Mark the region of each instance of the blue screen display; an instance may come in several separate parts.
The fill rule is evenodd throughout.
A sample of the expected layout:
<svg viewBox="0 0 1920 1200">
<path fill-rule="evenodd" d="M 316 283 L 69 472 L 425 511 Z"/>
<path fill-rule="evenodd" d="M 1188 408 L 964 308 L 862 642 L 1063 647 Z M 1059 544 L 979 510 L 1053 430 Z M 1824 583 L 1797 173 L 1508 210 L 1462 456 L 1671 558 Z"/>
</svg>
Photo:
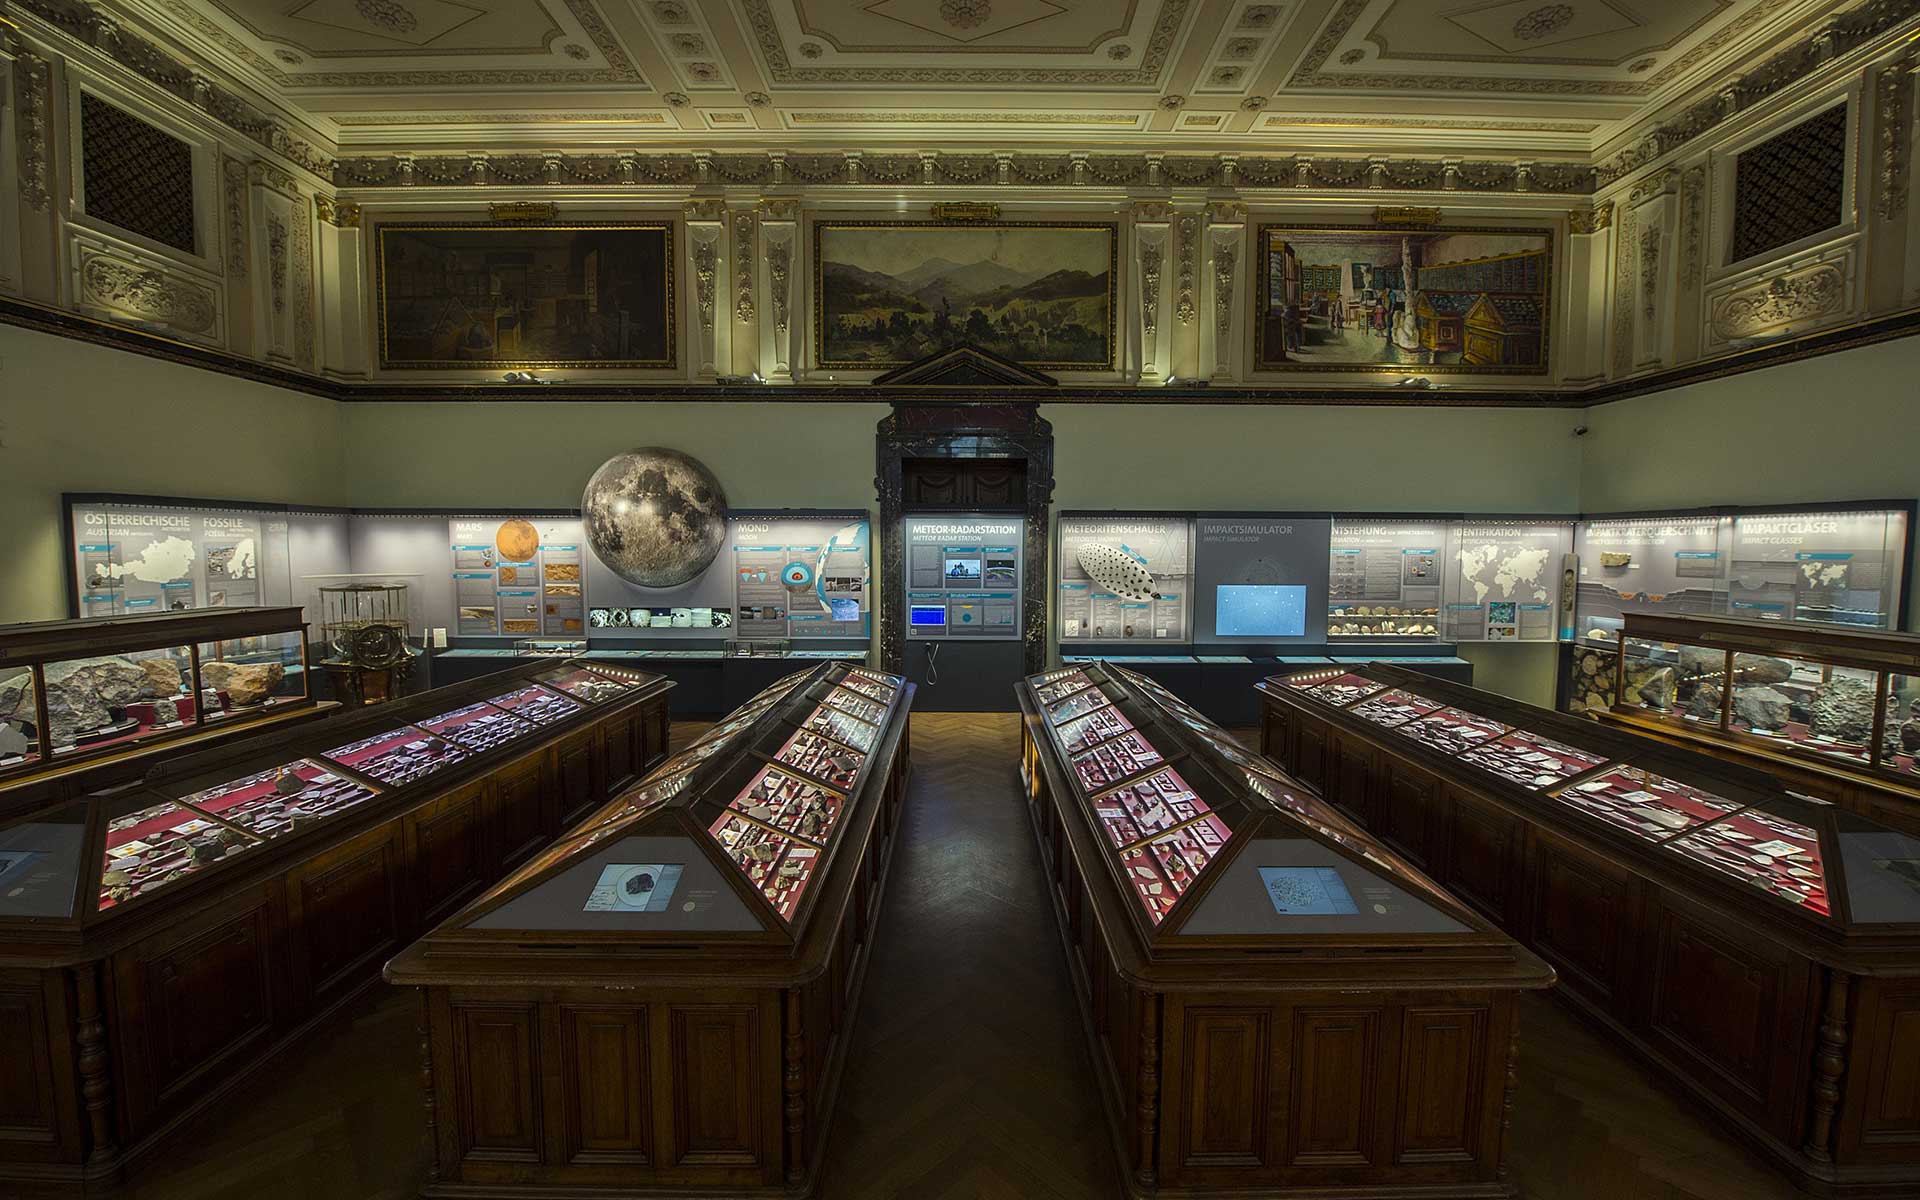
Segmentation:
<svg viewBox="0 0 1920 1200">
<path fill-rule="evenodd" d="M 946 623 L 946 609 L 944 605 L 912 605 L 910 609 L 910 625 L 917 627 L 944 627 Z"/>
<path fill-rule="evenodd" d="M 1216 591 L 1216 612 L 1215 633 L 1222 636 L 1300 637 L 1305 635 L 1307 588 L 1303 585 L 1218 585 Z"/>
</svg>

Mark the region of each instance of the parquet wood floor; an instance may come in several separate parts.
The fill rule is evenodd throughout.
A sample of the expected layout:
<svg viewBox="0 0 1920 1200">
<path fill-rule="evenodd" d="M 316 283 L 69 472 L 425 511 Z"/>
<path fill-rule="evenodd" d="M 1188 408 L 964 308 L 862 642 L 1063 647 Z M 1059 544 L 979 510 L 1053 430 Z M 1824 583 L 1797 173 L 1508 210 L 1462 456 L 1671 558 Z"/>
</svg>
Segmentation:
<svg viewBox="0 0 1920 1200">
<path fill-rule="evenodd" d="M 1120 1192 L 1101 1110 L 1017 784 L 1017 718 L 998 714 L 922 714 L 914 717 L 915 774 L 818 1193 L 825 1200 L 1110 1200 Z M 417 1072 L 416 996 L 380 985 L 270 1070 L 178 1134 L 140 1167 L 126 1200 L 398 1200 L 416 1195 L 427 1161 Z M 1520 1081 L 1513 1128 L 1512 1171 L 1528 1200 L 1793 1200 L 1798 1193 L 1741 1145 L 1694 1113 L 1635 1062 L 1549 996 L 1524 1000 Z M 676 724 L 677 743 L 705 726 Z"/>
</svg>

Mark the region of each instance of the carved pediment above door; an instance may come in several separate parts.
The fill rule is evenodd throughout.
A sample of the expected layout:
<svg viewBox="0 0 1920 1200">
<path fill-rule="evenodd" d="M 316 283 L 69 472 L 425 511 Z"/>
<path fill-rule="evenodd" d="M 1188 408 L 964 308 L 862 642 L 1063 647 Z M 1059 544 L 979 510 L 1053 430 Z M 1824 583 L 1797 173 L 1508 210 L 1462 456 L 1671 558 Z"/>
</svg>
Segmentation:
<svg viewBox="0 0 1920 1200">
<path fill-rule="evenodd" d="M 917 387 L 959 388 L 1052 388 L 1058 385 L 1055 377 L 970 345 L 963 345 L 934 353 L 874 378 L 871 386 L 892 388 Z"/>
</svg>

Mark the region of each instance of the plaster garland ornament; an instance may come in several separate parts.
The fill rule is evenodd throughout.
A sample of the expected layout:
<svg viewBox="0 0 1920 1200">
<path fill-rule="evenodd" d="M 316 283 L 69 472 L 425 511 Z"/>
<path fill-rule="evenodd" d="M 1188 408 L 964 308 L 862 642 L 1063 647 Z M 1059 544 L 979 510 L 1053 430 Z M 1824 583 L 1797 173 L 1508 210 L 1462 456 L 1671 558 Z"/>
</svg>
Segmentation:
<svg viewBox="0 0 1920 1200">
<path fill-rule="evenodd" d="M 1779 329 L 1794 322 L 1811 320 L 1828 315 L 1841 307 L 1845 292 L 1845 278 L 1838 263 L 1822 263 L 1801 271 L 1778 276 L 1762 285 L 1730 294 L 1717 308 L 1712 325 L 1715 333 L 1727 340 Z"/>
<path fill-rule="evenodd" d="M 790 301 L 788 287 L 790 271 L 790 234 L 770 238 L 767 251 L 770 297 L 773 323 L 776 339 L 785 339 L 790 326 Z M 784 361 L 785 353 L 776 355 Z"/>
<path fill-rule="evenodd" d="M 313 274 L 313 223 L 308 206 L 304 202 L 295 210 L 297 225 L 293 231 L 292 252 L 293 322 L 296 362 L 309 368 L 316 366 L 316 349 Z"/>
<path fill-rule="evenodd" d="M 741 213 L 736 216 L 734 224 L 734 247 L 736 278 L 736 302 L 734 306 L 735 321 L 744 324 L 751 323 L 757 314 L 753 296 L 753 248 L 754 220 L 750 213 Z"/>
<path fill-rule="evenodd" d="M 1159 291 L 1162 255 L 1161 246 L 1157 240 L 1143 240 L 1140 249 L 1142 328 L 1147 335 L 1157 335 Z"/>
<path fill-rule="evenodd" d="M 1891 220 L 1905 210 L 1908 198 L 1908 152 L 1911 118 L 1908 102 L 1912 93 L 1912 63 L 1905 58 L 1885 66 L 1880 76 L 1877 99 L 1880 151 L 1879 194 L 1877 209 L 1883 220 Z"/>
<path fill-rule="evenodd" d="M 87 259 L 81 270 L 82 292 L 91 303 L 138 319 L 160 323 L 185 333 L 206 334 L 214 328 L 217 312 L 211 292 L 154 270 L 97 254 Z"/>
<path fill-rule="evenodd" d="M 1230 243 L 1216 247 L 1213 259 L 1216 332 L 1222 340 L 1230 335 L 1233 321 L 1233 291 L 1237 259 L 1237 248 Z"/>
<path fill-rule="evenodd" d="M 415 14 L 398 0 L 355 0 L 355 9 L 364 20 L 388 32 L 404 34 L 413 32 L 418 28 L 419 20 Z"/>
<path fill-rule="evenodd" d="M 276 314 L 284 312 L 286 299 L 287 249 L 288 230 L 285 224 L 277 214 L 269 214 L 267 219 L 268 231 L 270 280 L 272 307 Z"/>
<path fill-rule="evenodd" d="M 1655 322 L 1659 270 L 1660 266 L 1660 240 L 1656 229 L 1650 228 L 1643 233 L 1639 250 L 1640 277 L 1639 281 L 1642 304 L 1642 314 L 1650 327 Z"/>
<path fill-rule="evenodd" d="M 222 176 L 224 192 L 225 243 L 226 273 L 230 278 L 243 279 L 247 277 L 247 166 L 237 158 L 225 157 L 222 162 Z"/>
<path fill-rule="evenodd" d="M 19 106 L 18 146 L 19 150 L 19 189 L 22 200 L 35 212 L 46 213 L 51 205 L 48 118 L 50 106 L 50 67 L 48 61 L 24 49 L 15 60 Z"/>
<path fill-rule="evenodd" d="M 1195 271 L 1196 245 L 1199 223 L 1198 216 L 1184 214 L 1178 224 L 1179 277 L 1175 309 L 1176 318 L 1183 325 L 1191 325 L 1197 314 L 1195 302 Z"/>
<path fill-rule="evenodd" d="M 1681 282 L 1690 288 L 1700 281 L 1704 264 L 1704 217 L 1706 174 L 1704 167 L 1696 166 L 1687 170 L 1682 177 L 1682 215 Z"/>
<path fill-rule="evenodd" d="M 701 327 L 704 333 L 710 336 L 714 329 L 716 301 L 715 292 L 717 269 L 717 253 L 718 229 L 693 232 L 693 252 L 697 310 Z"/>
<path fill-rule="evenodd" d="M 1632 365 L 1632 337 L 1635 308 L 1628 300 L 1634 285 L 1633 264 L 1635 260 L 1637 224 L 1634 208 L 1620 210 L 1615 245 L 1615 275 L 1613 295 L 1613 363 L 1615 375 L 1620 378 L 1630 373 Z"/>
</svg>

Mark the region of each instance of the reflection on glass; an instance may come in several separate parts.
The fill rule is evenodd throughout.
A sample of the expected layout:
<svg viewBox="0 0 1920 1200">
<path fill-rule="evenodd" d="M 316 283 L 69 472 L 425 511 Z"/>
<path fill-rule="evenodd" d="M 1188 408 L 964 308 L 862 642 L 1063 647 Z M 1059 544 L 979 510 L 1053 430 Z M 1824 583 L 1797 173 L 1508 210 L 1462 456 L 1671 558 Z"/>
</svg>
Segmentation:
<svg viewBox="0 0 1920 1200">
<path fill-rule="evenodd" d="M 801 730 L 794 733 L 774 757 L 777 762 L 844 792 L 852 787 L 865 760 L 865 755 L 812 731 Z"/>
<path fill-rule="evenodd" d="M 1747 736 L 1765 739 L 1784 749 L 1861 764 L 1870 760 L 1879 679 L 1877 672 L 1771 655 L 1742 653 L 1734 655 L 1734 688 L 1729 727 Z M 1889 705 L 1888 729 L 1897 745 L 1897 714 Z"/>
<path fill-rule="evenodd" d="M 765 897 L 783 921 L 791 921 L 819 860 L 820 850 L 777 830 L 752 822 L 739 812 L 728 810 L 709 828 L 709 832 L 725 851 L 734 864 Z"/>
<path fill-rule="evenodd" d="M 843 744 L 862 751 L 871 751 L 878 734 L 877 728 L 834 708 L 822 705 L 806 718 L 803 727 L 812 731 L 822 733 Z"/>
<path fill-rule="evenodd" d="M 136 741 L 152 735 L 191 726 L 196 720 L 196 700 L 190 694 L 190 651 L 184 646 L 52 663 L 43 667 L 52 751 L 54 757 Z"/>
<path fill-rule="evenodd" d="M 1453 708 L 1444 708 L 1425 717 L 1397 726 L 1396 732 L 1420 742 L 1444 754 L 1453 755 L 1510 732 L 1512 728 L 1491 719 Z"/>
<path fill-rule="evenodd" d="M 38 695 L 31 667 L 0 668 L 0 770 L 38 760 L 40 750 L 37 727 L 38 719 Z"/>
<path fill-rule="evenodd" d="M 1098 687 L 1082 690 L 1051 706 L 1047 710 L 1048 720 L 1055 726 L 1063 725 L 1110 703 L 1109 699 Z"/>
<path fill-rule="evenodd" d="M 1434 711 L 1442 706 L 1438 703 L 1402 689 L 1390 689 L 1357 704 L 1347 710 L 1355 715 L 1379 725 L 1390 727 Z"/>
<path fill-rule="evenodd" d="M 83 801 L 0 828 L 0 918 L 66 918 L 73 915 L 87 832 L 88 805 Z"/>
<path fill-rule="evenodd" d="M 575 667 L 540 677 L 540 681 L 586 703 L 597 704 L 614 700 L 633 689 L 634 684 L 583 668 Z"/>
<path fill-rule="evenodd" d="M 1920 774 L 1920 676 L 1894 674 L 1890 676 L 1887 709 L 1887 730 L 1882 749 L 1882 767 L 1907 775 Z"/>
<path fill-rule="evenodd" d="M 1643 769 L 1621 766 L 1555 793 L 1558 800 L 1614 826 L 1651 841 L 1660 841 L 1741 808 L 1740 804 Z"/>
<path fill-rule="evenodd" d="M 534 724 L 482 701 L 420 722 L 422 728 L 472 751 L 481 752 L 493 749 L 536 732 Z"/>
<path fill-rule="evenodd" d="M 1094 793 L 1136 776 L 1164 762 L 1163 756 L 1135 731 L 1085 751 L 1073 761 L 1074 770 L 1083 790 Z"/>
<path fill-rule="evenodd" d="M 886 716 L 886 707 L 856 694 L 837 687 L 826 694 L 825 703 L 872 725 L 880 725 Z"/>
<path fill-rule="evenodd" d="M 1552 787 L 1602 764 L 1603 758 L 1525 731 L 1516 731 L 1501 738 L 1472 748 L 1461 756 L 1461 761 L 1472 764 L 1530 790 Z"/>
<path fill-rule="evenodd" d="M 485 702 L 539 725 L 551 724 L 566 720 L 581 711 L 581 704 L 569 697 L 536 684 L 531 684 L 514 692 L 490 698 Z"/>
<path fill-rule="evenodd" d="M 1628 637 L 1624 642 L 1625 679 L 1620 698 L 1621 704 L 1665 720 L 1718 726 L 1724 702 L 1727 652 Z"/>
<path fill-rule="evenodd" d="M 226 858 L 258 845 L 256 840 L 169 800 L 148 806 L 111 820 L 107 825 L 98 909 L 105 910 L 152 893 Z"/>
<path fill-rule="evenodd" d="M 201 700 L 208 721 L 263 711 L 275 705 L 302 700 L 309 695 L 304 660 L 304 635 L 296 630 L 206 643 L 199 645 Z"/>
<path fill-rule="evenodd" d="M 1358 675 L 1345 674 L 1332 679 L 1310 685 L 1305 689 L 1306 694 L 1324 703 L 1338 707 L 1383 690 L 1384 685 Z"/>
<path fill-rule="evenodd" d="M 1093 685 L 1092 679 L 1080 670 L 1076 669 L 1059 673 L 1036 686 L 1035 694 L 1041 704 L 1050 706 L 1070 694 Z"/>
<path fill-rule="evenodd" d="M 1667 843 L 1668 848 L 1823 916 L 1831 913 L 1818 830 L 1784 816 L 1751 809 Z"/>
<path fill-rule="evenodd" d="M 402 727 L 323 752 L 327 759 L 353 769 L 391 786 L 410 784 L 470 757 L 470 753 L 451 742 L 412 726 Z"/>
<path fill-rule="evenodd" d="M 184 796 L 180 801 L 260 838 L 269 839 L 360 804 L 376 795 L 372 788 L 313 761 L 302 759 Z"/>
<path fill-rule="evenodd" d="M 1109 706 L 1097 709 L 1083 718 L 1060 725 L 1056 732 L 1063 746 L 1070 755 L 1131 730 L 1133 726 L 1118 708 Z"/>
<path fill-rule="evenodd" d="M 849 672 L 839 681 L 837 685 L 865 696 L 882 705 L 890 704 L 895 690 L 890 686 L 867 678 L 860 674 Z"/>
</svg>

